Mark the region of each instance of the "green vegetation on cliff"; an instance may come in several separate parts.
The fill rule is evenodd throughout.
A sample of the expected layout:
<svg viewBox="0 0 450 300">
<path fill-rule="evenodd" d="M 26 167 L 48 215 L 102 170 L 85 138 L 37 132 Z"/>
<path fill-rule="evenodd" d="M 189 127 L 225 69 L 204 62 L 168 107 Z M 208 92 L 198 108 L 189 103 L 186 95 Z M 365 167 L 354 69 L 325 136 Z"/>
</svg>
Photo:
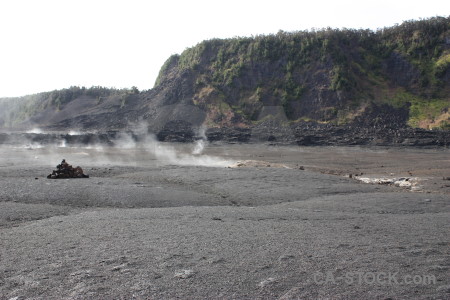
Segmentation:
<svg viewBox="0 0 450 300">
<path fill-rule="evenodd" d="M 161 70 L 155 86 L 162 86 L 167 78 L 179 76 L 182 72 L 187 72 L 195 78 L 195 104 L 210 108 L 213 103 L 225 102 L 228 106 L 222 115 L 215 113 L 216 123 L 231 113 L 245 120 L 255 120 L 263 106 L 282 106 L 289 120 L 310 119 L 325 122 L 348 122 L 368 105 L 386 103 L 395 107 L 401 98 L 401 106 L 410 111 L 409 125 L 417 127 L 446 127 L 450 100 L 450 17 L 437 17 L 418 21 L 408 21 L 396 26 L 377 30 L 328 29 L 294 32 L 279 32 L 273 35 L 209 40 L 187 49 L 182 54 L 170 57 Z"/>
<path fill-rule="evenodd" d="M 14 98 L 0 98 L 0 127 L 12 127 L 26 120 L 47 109 L 59 111 L 61 109 L 67 104 L 77 98 L 84 96 L 92 98 L 96 103 L 100 103 L 105 99 L 112 96 L 119 96 L 124 106 L 128 96 L 139 92 L 135 86 L 130 89 L 118 89 L 95 86 L 89 88 L 74 86 L 61 90 L 57 90 Z"/>
</svg>

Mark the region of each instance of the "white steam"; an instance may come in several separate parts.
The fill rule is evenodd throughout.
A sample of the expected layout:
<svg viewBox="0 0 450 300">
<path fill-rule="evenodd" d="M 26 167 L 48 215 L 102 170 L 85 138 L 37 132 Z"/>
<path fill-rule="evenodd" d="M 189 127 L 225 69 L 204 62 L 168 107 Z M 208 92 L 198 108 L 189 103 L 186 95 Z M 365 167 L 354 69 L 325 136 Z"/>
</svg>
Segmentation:
<svg viewBox="0 0 450 300">
<path fill-rule="evenodd" d="M 67 133 L 72 136 L 75 135 L 82 135 L 83 133 L 79 131 L 76 131 L 72 130 Z"/>
<path fill-rule="evenodd" d="M 62 140 L 58 146 L 59 148 L 63 148 L 67 147 L 67 145 L 66 140 Z"/>
<path fill-rule="evenodd" d="M 227 167 L 235 162 L 220 157 L 204 154 L 207 150 L 209 145 L 206 138 L 204 129 L 201 129 L 198 134 L 201 138 L 193 144 L 159 142 L 154 135 L 148 134 L 140 130 L 133 133 L 119 133 L 113 141 L 113 145 L 109 145 L 100 143 L 84 144 L 75 145 L 66 141 L 63 137 L 52 144 L 46 143 L 40 143 L 24 137 L 18 138 L 14 143 L 6 144 L 0 146 L 1 157 L 7 157 L 6 153 L 11 153 L 11 148 L 16 149 L 13 156 L 18 158 L 22 163 L 30 162 L 53 166 L 64 158 L 79 165 L 87 166 L 112 165 L 139 166 L 168 165 L 191 166 L 218 167 Z M 5 162 L 6 160 L 2 158 L 0 164 Z"/>
<path fill-rule="evenodd" d="M 199 131 L 199 133 L 200 139 L 196 141 L 195 146 L 191 154 L 198 155 L 202 154 L 205 147 L 206 142 L 207 144 L 206 129 L 203 127 L 201 127 Z"/>
<path fill-rule="evenodd" d="M 202 154 L 203 151 L 205 146 L 205 142 L 202 138 L 201 140 L 197 140 L 195 144 L 195 146 L 192 152 L 192 154 L 197 155 Z"/>
<path fill-rule="evenodd" d="M 154 139 L 147 141 L 146 150 L 151 154 L 155 156 L 158 162 L 165 164 L 179 165 L 188 166 L 195 166 L 218 167 L 225 167 L 233 163 L 231 162 L 219 157 L 206 155 L 200 155 L 201 152 L 197 153 L 193 152 L 192 154 L 186 152 L 182 149 L 178 149 L 173 145 L 169 144 L 161 143 Z M 203 147 L 198 151 L 203 151 Z M 197 142 L 196 147 L 199 145 Z"/>
<path fill-rule="evenodd" d="M 137 143 L 136 142 L 133 138 L 131 134 L 121 133 L 119 133 L 117 138 L 118 139 L 114 141 L 115 145 L 115 147 L 122 149 L 132 149 L 137 147 Z"/>
<path fill-rule="evenodd" d="M 34 128 L 32 129 L 27 131 L 26 133 L 37 134 L 41 134 L 44 132 L 40 129 L 38 128 Z"/>
</svg>

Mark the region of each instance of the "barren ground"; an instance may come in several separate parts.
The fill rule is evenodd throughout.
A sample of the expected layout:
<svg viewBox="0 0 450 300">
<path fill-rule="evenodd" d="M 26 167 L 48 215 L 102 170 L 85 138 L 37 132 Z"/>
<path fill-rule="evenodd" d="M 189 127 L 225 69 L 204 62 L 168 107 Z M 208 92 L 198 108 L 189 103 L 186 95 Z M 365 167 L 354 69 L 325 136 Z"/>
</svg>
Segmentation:
<svg viewBox="0 0 450 300">
<path fill-rule="evenodd" d="M 191 151 L 187 145 L 175 145 L 156 155 L 147 149 L 53 148 L 26 149 L 9 147 L 0 150 L 0 299 L 450 299 L 450 252 L 449 248 L 450 180 L 450 153 L 449 149 L 402 149 L 347 147 L 281 147 L 262 145 L 216 145 L 207 146 L 203 155 L 179 155 L 180 151 Z M 45 178 L 62 158 L 73 164 L 82 166 L 90 179 L 50 180 Z M 415 178 L 418 189 L 360 183 L 355 175 L 377 178 Z M 232 169 L 227 165 L 240 165 Z"/>
</svg>

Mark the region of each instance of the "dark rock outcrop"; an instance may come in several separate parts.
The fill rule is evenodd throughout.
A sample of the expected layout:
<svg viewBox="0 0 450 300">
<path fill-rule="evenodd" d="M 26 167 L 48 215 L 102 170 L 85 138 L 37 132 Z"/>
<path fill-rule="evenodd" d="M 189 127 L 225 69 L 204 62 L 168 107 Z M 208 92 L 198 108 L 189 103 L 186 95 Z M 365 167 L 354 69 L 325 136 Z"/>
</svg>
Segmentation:
<svg viewBox="0 0 450 300">
<path fill-rule="evenodd" d="M 172 121 L 166 123 L 162 130 L 157 133 L 157 139 L 160 141 L 183 142 L 193 142 L 195 134 L 191 124 L 183 120 L 176 120 Z"/>
<path fill-rule="evenodd" d="M 420 77 L 420 73 L 417 68 L 410 63 L 404 56 L 399 53 L 394 51 L 385 62 L 384 65 L 385 70 L 389 77 L 391 81 L 395 84 L 406 88 L 416 86 L 419 82 Z"/>
</svg>

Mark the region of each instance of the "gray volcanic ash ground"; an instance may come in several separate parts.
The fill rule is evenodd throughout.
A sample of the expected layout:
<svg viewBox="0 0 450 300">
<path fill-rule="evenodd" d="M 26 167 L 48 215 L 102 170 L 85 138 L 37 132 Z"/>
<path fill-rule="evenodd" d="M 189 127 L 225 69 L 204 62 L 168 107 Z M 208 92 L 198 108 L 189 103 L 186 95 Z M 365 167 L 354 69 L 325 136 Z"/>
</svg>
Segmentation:
<svg viewBox="0 0 450 300">
<path fill-rule="evenodd" d="M 0 148 L 0 299 L 450 299 L 449 269 L 450 265 L 449 235 L 450 195 L 450 151 L 446 149 L 404 149 L 345 147 L 301 147 L 257 145 L 185 144 L 134 143 L 125 139 L 123 144 L 112 147 L 89 146 L 73 147 L 30 145 L 26 148 L 11 145 Z M 91 178 L 50 180 L 45 178 L 63 158 L 75 166 L 80 165 Z M 360 178 L 389 179 L 392 184 L 366 184 Z"/>
</svg>

